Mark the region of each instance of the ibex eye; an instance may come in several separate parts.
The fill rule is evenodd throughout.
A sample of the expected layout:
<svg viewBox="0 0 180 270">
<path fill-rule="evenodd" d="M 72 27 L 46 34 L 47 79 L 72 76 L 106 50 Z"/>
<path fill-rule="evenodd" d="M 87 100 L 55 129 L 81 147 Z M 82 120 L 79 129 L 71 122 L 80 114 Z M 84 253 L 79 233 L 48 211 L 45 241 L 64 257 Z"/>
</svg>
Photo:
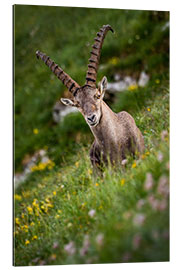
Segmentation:
<svg viewBox="0 0 180 270">
<path fill-rule="evenodd" d="M 99 94 L 95 95 L 96 100 L 97 99 L 100 99 L 101 95 Z"/>
</svg>

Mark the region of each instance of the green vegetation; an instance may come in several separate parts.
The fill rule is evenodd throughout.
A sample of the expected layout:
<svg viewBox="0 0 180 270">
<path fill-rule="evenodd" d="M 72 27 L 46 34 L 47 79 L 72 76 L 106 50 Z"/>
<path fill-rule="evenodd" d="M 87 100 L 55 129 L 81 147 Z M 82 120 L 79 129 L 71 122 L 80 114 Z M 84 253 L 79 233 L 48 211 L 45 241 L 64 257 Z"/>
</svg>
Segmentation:
<svg viewBox="0 0 180 270">
<path fill-rule="evenodd" d="M 169 159 L 169 63 L 168 55 L 169 29 L 164 27 L 170 18 L 168 12 L 112 10 L 98 9 L 45 7 L 31 6 L 15 6 L 15 167 L 16 172 L 20 172 L 23 168 L 22 162 L 26 155 L 30 155 L 40 149 L 45 149 L 51 161 L 45 165 L 39 163 L 33 168 L 26 181 L 20 184 L 15 191 L 15 215 L 14 244 L 15 250 L 14 259 L 16 265 L 95 263 L 169 261 L 169 214 L 168 193 Z M 122 75 L 130 75 L 137 78 L 143 69 L 150 75 L 150 81 L 146 87 L 129 90 L 119 93 L 114 97 L 114 102 L 109 104 L 114 111 L 126 110 L 132 114 L 145 139 L 146 151 L 139 159 L 133 160 L 129 157 L 126 165 L 121 168 L 109 168 L 104 171 L 103 176 L 94 177 L 88 154 L 93 138 L 85 121 L 79 113 L 68 115 L 62 123 L 54 125 L 52 118 L 52 108 L 56 100 L 63 96 L 65 88 L 49 70 L 45 65 L 36 59 L 35 54 L 37 49 L 46 53 L 59 64 L 80 84 L 84 83 L 88 60 L 90 53 L 90 46 L 96 33 L 103 24 L 109 24 L 115 29 L 115 34 L 108 33 L 103 46 L 101 60 L 102 67 L 98 73 L 98 80 L 105 74 L 109 81 L 113 81 L 113 75 L 118 72 Z"/>
</svg>

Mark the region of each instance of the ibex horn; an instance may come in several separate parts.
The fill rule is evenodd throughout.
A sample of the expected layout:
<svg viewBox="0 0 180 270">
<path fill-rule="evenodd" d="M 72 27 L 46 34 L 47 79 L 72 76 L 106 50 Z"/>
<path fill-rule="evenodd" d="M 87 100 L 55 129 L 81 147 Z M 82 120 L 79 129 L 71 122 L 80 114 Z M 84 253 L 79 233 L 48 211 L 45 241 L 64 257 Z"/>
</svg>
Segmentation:
<svg viewBox="0 0 180 270">
<path fill-rule="evenodd" d="M 114 32 L 110 25 L 103 25 L 103 26 L 97 34 L 97 37 L 93 40 L 95 40 L 95 42 L 92 47 L 91 56 L 89 60 L 88 69 L 86 75 L 86 84 L 91 86 L 93 88 L 97 87 L 96 86 L 96 82 L 98 66 L 102 47 L 103 41 L 108 31 L 110 30 L 113 32 Z"/>
<path fill-rule="evenodd" d="M 80 88 L 80 86 L 67 74 L 53 61 L 50 58 L 50 57 L 43 53 L 37 50 L 36 55 L 38 59 L 41 58 L 42 60 L 51 70 L 58 78 L 58 79 L 62 81 L 63 83 L 69 90 L 72 94 Z"/>
</svg>

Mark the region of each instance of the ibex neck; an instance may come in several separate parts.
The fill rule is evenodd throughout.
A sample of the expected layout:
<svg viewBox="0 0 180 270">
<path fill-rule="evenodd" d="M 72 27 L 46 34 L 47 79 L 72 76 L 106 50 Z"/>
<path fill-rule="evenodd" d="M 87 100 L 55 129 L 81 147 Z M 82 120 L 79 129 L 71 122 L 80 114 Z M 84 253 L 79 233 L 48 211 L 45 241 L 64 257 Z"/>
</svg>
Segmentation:
<svg viewBox="0 0 180 270">
<path fill-rule="evenodd" d="M 100 123 L 96 126 L 95 127 L 91 127 L 91 130 L 95 138 L 99 145 L 101 145 L 103 148 L 107 146 L 115 140 L 114 131 L 115 133 L 116 127 L 116 119 L 117 117 L 115 113 L 109 108 L 107 104 L 103 101 L 101 108 L 102 112 L 102 117 L 101 115 Z"/>
</svg>

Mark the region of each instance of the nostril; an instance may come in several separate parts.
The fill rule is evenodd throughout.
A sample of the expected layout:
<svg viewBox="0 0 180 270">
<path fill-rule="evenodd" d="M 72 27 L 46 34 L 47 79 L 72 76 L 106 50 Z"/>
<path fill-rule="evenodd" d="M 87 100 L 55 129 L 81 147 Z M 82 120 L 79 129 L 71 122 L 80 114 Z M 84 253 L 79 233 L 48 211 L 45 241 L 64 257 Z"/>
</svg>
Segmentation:
<svg viewBox="0 0 180 270">
<path fill-rule="evenodd" d="M 92 115 L 86 118 L 90 121 L 93 122 L 94 121 L 96 116 L 95 115 L 94 113 L 93 115 Z"/>
</svg>

